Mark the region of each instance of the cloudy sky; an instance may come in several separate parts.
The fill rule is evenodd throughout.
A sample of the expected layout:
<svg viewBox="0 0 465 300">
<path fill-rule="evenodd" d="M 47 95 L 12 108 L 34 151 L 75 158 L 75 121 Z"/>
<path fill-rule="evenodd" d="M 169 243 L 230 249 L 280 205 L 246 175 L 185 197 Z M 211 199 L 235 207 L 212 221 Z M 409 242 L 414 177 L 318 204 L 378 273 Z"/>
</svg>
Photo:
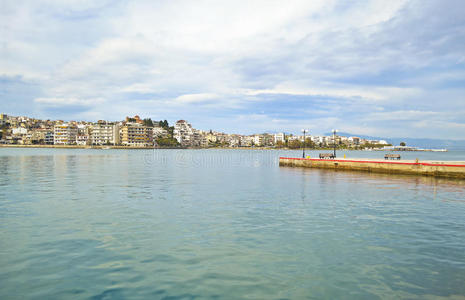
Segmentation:
<svg viewBox="0 0 465 300">
<path fill-rule="evenodd" d="M 321 134 L 335 128 L 345 132 L 390 137 L 417 137 L 465 139 L 465 1 L 434 0 L 298 1 L 201 1 L 120 1 L 0 0 L 0 111 L 8 114 L 67 120 L 120 120 L 129 115 L 170 120 L 187 119 L 195 128 L 219 130 L 234 133 L 277 132 L 297 132 L 302 128 L 308 128 L 312 134 Z"/>
</svg>

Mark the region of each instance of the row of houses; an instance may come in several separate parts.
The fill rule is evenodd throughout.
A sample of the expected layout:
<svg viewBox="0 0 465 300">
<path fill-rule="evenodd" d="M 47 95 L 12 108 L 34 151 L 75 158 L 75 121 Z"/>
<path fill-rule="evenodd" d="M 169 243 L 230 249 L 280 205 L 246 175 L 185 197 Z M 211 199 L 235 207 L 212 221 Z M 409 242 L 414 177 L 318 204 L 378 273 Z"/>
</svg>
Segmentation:
<svg viewBox="0 0 465 300">
<path fill-rule="evenodd" d="M 21 144 L 75 145 L 118 145 L 140 147 L 150 147 L 156 145 L 157 138 L 164 137 L 176 140 L 181 147 L 209 147 L 213 146 L 234 147 L 269 147 L 293 145 L 304 142 L 304 136 L 281 133 L 267 133 L 247 135 L 229 134 L 210 130 L 206 131 L 193 128 L 186 120 L 180 120 L 175 123 L 172 134 L 168 132 L 166 127 L 161 127 L 158 122 L 147 124 L 137 116 L 132 118 L 128 117 L 123 121 L 117 122 L 110 122 L 102 120 L 95 123 L 89 122 L 66 122 L 59 120 L 55 121 L 34 119 L 26 117 L 10 117 L 1 113 L 0 118 L 0 126 L 7 124 L 9 129 L 3 132 L 0 143 Z M 362 139 L 358 137 L 328 136 L 321 136 L 305 135 L 305 141 L 323 147 L 336 144 L 351 147 L 356 147 L 367 143 L 371 144 L 388 145 L 386 141 L 375 141 Z"/>
<path fill-rule="evenodd" d="M 146 147 L 153 146 L 153 128 L 136 123 L 131 123 L 123 124 L 101 121 L 96 124 L 93 124 L 89 126 L 78 126 L 68 123 L 59 124 L 54 126 L 53 133 L 53 144 L 56 145 L 117 145 L 141 147 Z"/>
<path fill-rule="evenodd" d="M 232 147 L 251 147 L 255 146 L 264 147 L 285 146 L 290 142 L 295 141 L 304 142 L 304 136 L 281 133 L 272 134 L 268 133 L 248 135 L 228 134 L 212 131 L 204 131 L 193 128 L 191 124 L 184 120 L 178 120 L 174 127 L 174 137 L 183 147 L 205 147 L 215 145 L 220 145 Z M 305 135 L 306 142 L 311 142 L 315 145 L 322 147 L 337 145 L 344 145 L 350 147 L 356 147 L 366 144 L 389 145 L 385 140 L 372 140 L 362 139 L 358 137 L 330 136 L 319 136 Z"/>
<path fill-rule="evenodd" d="M 6 135 L 2 134 L 1 142 L 8 144 L 35 144 L 58 145 L 118 145 L 144 147 L 148 147 L 153 145 L 154 135 L 153 127 L 143 125 L 138 116 L 130 121 L 116 122 L 99 121 L 95 123 L 88 122 L 38 121 L 24 117 L 14 117 L 10 118 L 3 114 L 0 117 L 1 121 L 0 127 L 8 122 L 10 128 Z M 163 132 L 158 129 L 158 133 Z"/>
<path fill-rule="evenodd" d="M 193 128 L 191 124 L 184 120 L 180 120 L 175 123 L 173 134 L 173 136 L 182 147 L 198 147 L 221 146 L 236 147 L 267 146 L 274 146 L 276 142 L 276 136 L 280 135 L 266 134 L 249 135 L 229 134 L 223 133 L 210 130 L 211 131 L 204 131 Z M 284 134 L 282 134 L 284 141 Z"/>
</svg>

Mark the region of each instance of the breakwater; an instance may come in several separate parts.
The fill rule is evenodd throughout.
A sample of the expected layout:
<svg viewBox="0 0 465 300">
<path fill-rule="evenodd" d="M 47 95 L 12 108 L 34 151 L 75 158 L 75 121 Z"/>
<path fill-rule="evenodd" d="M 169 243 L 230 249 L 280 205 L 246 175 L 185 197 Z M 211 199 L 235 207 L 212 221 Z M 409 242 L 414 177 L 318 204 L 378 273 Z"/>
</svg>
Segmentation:
<svg viewBox="0 0 465 300">
<path fill-rule="evenodd" d="M 279 166 L 334 169 L 335 170 L 348 170 L 384 173 L 419 175 L 465 179 L 465 161 L 430 161 L 404 160 L 392 161 L 372 159 L 325 159 L 299 158 L 279 157 Z"/>
</svg>

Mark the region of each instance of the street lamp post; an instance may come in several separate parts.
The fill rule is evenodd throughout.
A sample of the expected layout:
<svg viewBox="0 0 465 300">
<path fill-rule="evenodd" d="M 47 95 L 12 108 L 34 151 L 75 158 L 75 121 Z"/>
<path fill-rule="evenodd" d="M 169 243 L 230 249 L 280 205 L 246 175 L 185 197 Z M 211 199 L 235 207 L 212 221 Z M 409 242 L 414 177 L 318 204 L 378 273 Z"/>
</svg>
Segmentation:
<svg viewBox="0 0 465 300">
<path fill-rule="evenodd" d="M 304 138 L 303 147 L 303 156 L 301 157 L 305 158 L 305 149 L 306 137 L 305 137 L 307 132 L 309 131 L 305 129 L 302 129 L 303 134 Z"/>
<path fill-rule="evenodd" d="M 333 140 L 334 158 L 336 158 L 336 136 L 337 130 L 335 129 L 332 130 L 333 136 Z"/>
</svg>

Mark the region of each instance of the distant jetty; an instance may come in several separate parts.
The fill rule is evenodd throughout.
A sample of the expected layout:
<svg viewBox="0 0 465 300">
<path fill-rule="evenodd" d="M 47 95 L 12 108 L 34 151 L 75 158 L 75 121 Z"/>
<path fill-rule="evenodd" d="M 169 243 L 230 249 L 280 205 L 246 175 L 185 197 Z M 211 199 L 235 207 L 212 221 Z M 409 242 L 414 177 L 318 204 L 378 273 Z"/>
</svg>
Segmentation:
<svg viewBox="0 0 465 300">
<path fill-rule="evenodd" d="M 449 150 L 445 149 L 425 149 L 416 147 L 406 146 L 386 146 L 382 148 L 375 148 L 371 150 L 382 151 L 417 151 L 436 152 L 446 152 Z"/>
<path fill-rule="evenodd" d="M 393 161 L 374 159 L 322 159 L 300 158 L 279 157 L 279 166 L 301 167 L 308 168 L 319 168 L 339 170 L 348 170 L 374 172 L 379 173 L 402 174 L 419 175 L 465 179 L 465 161 L 429 161 L 407 160 L 399 160 Z"/>
</svg>

